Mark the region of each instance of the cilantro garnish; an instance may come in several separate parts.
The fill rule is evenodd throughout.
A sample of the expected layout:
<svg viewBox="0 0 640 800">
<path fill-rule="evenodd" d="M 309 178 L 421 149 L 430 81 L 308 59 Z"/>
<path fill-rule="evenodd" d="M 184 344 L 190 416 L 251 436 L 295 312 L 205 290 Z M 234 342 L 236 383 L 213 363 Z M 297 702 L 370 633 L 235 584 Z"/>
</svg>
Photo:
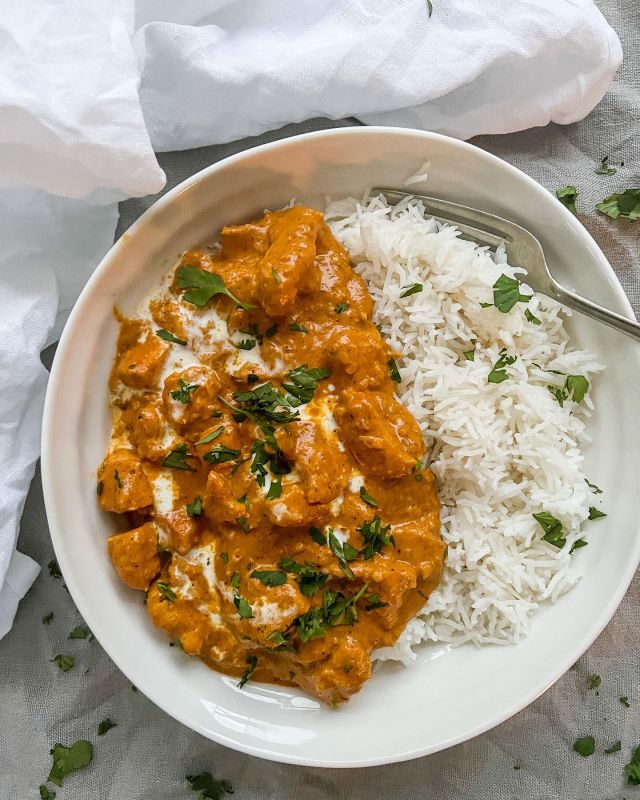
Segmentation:
<svg viewBox="0 0 640 800">
<path fill-rule="evenodd" d="M 109 717 L 99 723 L 98 730 L 98 735 L 102 736 L 102 735 L 106 734 L 109 730 L 117 726 L 117 723 L 113 722 Z"/>
<path fill-rule="evenodd" d="M 55 800 L 56 796 L 56 792 L 49 790 L 47 786 L 43 784 L 39 786 L 39 792 L 41 800 Z"/>
<path fill-rule="evenodd" d="M 170 396 L 175 400 L 183 404 L 188 404 L 191 400 L 191 394 L 198 388 L 198 384 L 188 384 L 183 378 L 179 378 L 178 383 L 178 389 L 170 392 Z"/>
<path fill-rule="evenodd" d="M 532 312 L 527 308 L 524 313 L 525 313 L 525 318 L 530 322 L 535 325 L 541 325 L 541 320 L 535 316 L 534 316 Z"/>
<path fill-rule="evenodd" d="M 632 221 L 640 219 L 640 188 L 628 189 L 620 193 L 614 193 L 601 202 L 596 205 L 597 210 L 613 219 L 623 218 Z"/>
<path fill-rule="evenodd" d="M 401 383 L 401 377 L 397 365 L 396 361 L 392 358 L 390 358 L 387 363 L 392 381 L 396 383 Z"/>
<path fill-rule="evenodd" d="M 399 298 L 404 298 L 423 291 L 423 285 L 419 283 L 414 283 L 401 287 L 403 290 Z"/>
<path fill-rule="evenodd" d="M 619 702 L 628 709 L 630 706 L 631 705 L 627 696 L 623 696 L 619 698 Z"/>
<path fill-rule="evenodd" d="M 608 515 L 594 507 L 589 507 L 589 511 L 588 518 L 590 520 L 594 520 L 600 518 L 606 517 Z"/>
<path fill-rule="evenodd" d="M 178 598 L 174 590 L 167 584 L 163 582 L 158 582 L 155 584 L 157 589 L 161 595 L 160 602 L 168 601 L 173 603 Z"/>
<path fill-rule="evenodd" d="M 246 662 L 248 666 L 237 685 L 239 688 L 243 688 L 246 683 L 250 680 L 256 668 L 257 664 L 257 658 L 254 656 L 247 656 Z"/>
<path fill-rule="evenodd" d="M 327 627 L 324 618 L 322 608 L 314 608 L 297 618 L 295 625 L 296 634 L 302 643 L 306 643 L 313 638 L 319 638 L 325 636 Z"/>
<path fill-rule="evenodd" d="M 545 532 L 542 538 L 549 543 L 558 548 L 562 548 L 566 542 L 566 537 L 564 533 L 562 523 L 556 518 L 548 512 L 544 511 L 532 515 L 534 519 L 538 522 Z"/>
<path fill-rule="evenodd" d="M 267 639 L 275 644 L 276 644 L 276 650 L 281 649 L 294 650 L 289 640 L 288 635 L 276 630 L 269 635 Z"/>
<path fill-rule="evenodd" d="M 309 368 L 304 364 L 288 372 L 288 376 L 292 382 L 291 384 L 283 384 L 283 388 L 293 397 L 286 398 L 291 406 L 296 406 L 310 402 L 314 395 L 319 380 L 327 378 L 331 375 L 331 370 L 324 368 Z"/>
<path fill-rule="evenodd" d="M 123 485 L 121 478 L 120 478 L 118 470 L 114 470 L 114 480 L 118 488 L 118 489 L 122 489 Z"/>
<path fill-rule="evenodd" d="M 301 593 L 306 596 L 311 596 L 318 592 L 324 585 L 329 577 L 315 565 L 310 563 L 300 564 L 288 557 L 283 557 L 278 564 L 281 569 L 298 576 L 298 583 Z"/>
<path fill-rule="evenodd" d="M 190 783 L 192 791 L 201 791 L 199 800 L 222 800 L 224 794 L 233 794 L 233 788 L 229 781 L 223 779 L 219 781 L 213 778 L 210 772 L 204 772 L 197 775 L 190 775 L 186 776 L 186 780 Z"/>
<path fill-rule="evenodd" d="M 254 348 L 257 343 L 257 339 L 244 339 L 235 343 L 236 348 L 242 350 L 250 350 Z"/>
<path fill-rule="evenodd" d="M 186 505 L 186 511 L 188 515 L 193 518 L 201 516 L 203 512 L 203 504 L 202 499 L 199 495 L 194 498 L 194 500 Z"/>
<path fill-rule="evenodd" d="M 341 314 L 345 311 L 346 311 L 349 305 L 348 303 L 340 303 L 334 309 L 337 314 Z"/>
<path fill-rule="evenodd" d="M 556 190 L 556 196 L 565 207 L 575 215 L 577 214 L 576 206 L 575 204 L 578 194 L 576 187 L 572 185 L 567 185 Z"/>
<path fill-rule="evenodd" d="M 253 618 L 252 608 L 244 597 L 240 595 L 236 595 L 234 598 L 234 604 L 236 608 L 241 619 L 248 619 Z"/>
<path fill-rule="evenodd" d="M 236 449 L 230 448 L 223 445 L 218 445 L 211 450 L 204 454 L 203 459 L 205 462 L 213 464 L 220 464 L 234 460 L 240 456 L 240 451 Z"/>
<path fill-rule="evenodd" d="M 224 552 L 221 552 L 220 557 L 224 564 L 227 564 L 229 560 L 229 558 L 228 553 Z"/>
<path fill-rule="evenodd" d="M 507 313 L 519 302 L 527 302 L 531 299 L 532 295 L 524 295 L 520 293 L 520 282 L 517 278 L 513 278 L 506 275 L 502 274 L 493 285 L 493 291 L 494 303 L 480 303 L 483 308 L 494 306 L 502 313 Z"/>
<path fill-rule="evenodd" d="M 472 349 L 467 351 L 463 351 L 463 355 L 465 359 L 465 360 L 473 362 L 475 359 L 475 349 Z"/>
<path fill-rule="evenodd" d="M 327 543 L 326 538 L 318 528 L 312 527 L 309 530 L 309 534 L 312 540 L 316 543 L 320 545 L 326 545 Z"/>
<path fill-rule="evenodd" d="M 596 485 L 592 483 L 587 479 L 585 477 L 585 481 L 590 489 L 592 493 L 598 495 L 603 493 L 603 490 L 601 489 Z"/>
<path fill-rule="evenodd" d="M 431 18 L 433 11 L 433 7 L 432 0 L 426 0 L 426 6 L 428 14 L 428 17 Z"/>
<path fill-rule="evenodd" d="M 169 453 L 162 462 L 162 466 L 164 467 L 188 471 L 195 471 L 195 469 L 188 464 L 186 459 L 190 457 L 188 451 L 188 447 L 186 443 L 182 443 Z"/>
<path fill-rule="evenodd" d="M 617 169 L 609 165 L 608 160 L 609 156 L 604 156 L 601 160 L 601 162 L 599 166 L 595 168 L 594 172 L 598 175 L 611 175 L 617 173 Z"/>
<path fill-rule="evenodd" d="M 329 547 L 338 560 L 340 568 L 346 577 L 350 580 L 354 580 L 354 575 L 347 561 L 357 558 L 358 551 L 346 542 L 343 545 L 330 528 L 328 536 Z"/>
<path fill-rule="evenodd" d="M 237 407 L 220 398 L 223 403 L 233 411 L 240 421 L 246 417 L 260 425 L 264 431 L 264 426 L 271 430 L 269 423 L 285 424 L 299 418 L 299 412 L 290 410 L 290 406 L 285 396 L 277 390 L 268 382 L 253 389 L 233 394 Z"/>
<path fill-rule="evenodd" d="M 361 499 L 366 503 L 371 506 L 376 507 L 378 506 L 378 502 L 367 492 L 364 486 L 361 486 L 359 493 Z"/>
<path fill-rule="evenodd" d="M 618 740 L 609 747 L 604 749 L 604 753 L 606 754 L 610 754 L 621 751 L 621 742 L 622 741 Z"/>
<path fill-rule="evenodd" d="M 196 307 L 203 308 L 215 296 L 222 294 L 228 296 L 239 306 L 245 310 L 251 310 L 255 307 L 241 301 L 227 289 L 225 283 L 219 275 L 193 267 L 187 267 L 181 266 L 178 271 L 178 288 L 184 290 L 183 299 Z"/>
<path fill-rule="evenodd" d="M 282 570 L 253 570 L 249 576 L 260 581 L 264 585 L 268 587 L 273 587 L 282 585 L 287 582 L 287 576 Z"/>
<path fill-rule="evenodd" d="M 277 324 L 273 324 L 265 331 L 265 335 L 268 339 L 272 337 L 277 333 L 278 329 L 278 328 Z"/>
<path fill-rule="evenodd" d="M 93 754 L 92 746 L 90 742 L 85 740 L 77 740 L 70 748 L 58 743 L 54 745 L 50 752 L 53 757 L 53 763 L 48 779 L 61 788 L 63 779 L 71 773 L 80 769 L 86 766 L 91 762 Z"/>
<path fill-rule="evenodd" d="M 552 394 L 556 399 L 560 406 L 563 407 L 564 401 L 571 397 L 575 402 L 580 403 L 584 398 L 589 388 L 589 382 L 584 376 L 578 375 L 567 375 L 564 386 L 560 387 L 550 385 L 547 387 Z"/>
<path fill-rule="evenodd" d="M 221 425 L 213 431 L 195 443 L 196 446 L 209 443 L 217 439 L 223 434 L 225 430 L 225 426 Z"/>
<path fill-rule="evenodd" d="M 576 740 L 573 746 L 573 750 L 584 757 L 592 756 L 595 751 L 595 740 L 593 736 L 585 736 Z"/>
<path fill-rule="evenodd" d="M 305 325 L 293 322 L 288 326 L 291 331 L 300 332 L 305 334 L 309 333 L 309 329 Z"/>
<path fill-rule="evenodd" d="M 363 537 L 365 543 L 362 551 L 362 555 L 365 560 L 369 560 L 382 549 L 383 545 L 391 545 L 395 546 L 395 540 L 393 535 L 387 535 L 391 525 L 383 526 L 380 518 L 376 515 L 370 522 L 366 522 L 357 528 Z"/>
<path fill-rule="evenodd" d="M 365 599 L 367 601 L 367 605 L 365 605 L 365 610 L 369 611 L 389 606 L 388 603 L 381 601 L 379 596 L 377 593 L 373 593 L 366 596 Z"/>
<path fill-rule="evenodd" d="M 52 659 L 49 660 L 58 666 L 60 670 L 64 672 L 68 672 L 74 665 L 75 658 L 70 655 L 58 654 Z"/>
<path fill-rule="evenodd" d="M 266 499 L 270 500 L 279 498 L 282 493 L 282 485 L 281 481 L 272 480 L 269 488 L 266 495 Z"/>
<path fill-rule="evenodd" d="M 499 357 L 489 373 L 487 379 L 488 383 L 500 383 L 507 379 L 506 367 L 512 364 L 517 360 L 517 356 L 510 356 L 506 355 L 506 348 L 504 348 L 499 352 Z"/>
<path fill-rule="evenodd" d="M 640 746 L 635 749 L 630 763 L 625 766 L 625 773 L 627 776 L 628 785 L 640 785 Z"/>
<path fill-rule="evenodd" d="M 272 267 L 272 276 L 276 284 L 280 284 L 282 279 L 280 275 L 276 270 L 275 267 Z"/>
<path fill-rule="evenodd" d="M 85 639 L 90 637 L 91 633 L 89 628 L 85 625 L 78 625 L 72 630 L 68 636 L 68 639 Z"/>
<path fill-rule="evenodd" d="M 187 345 L 187 341 L 179 338 L 165 329 L 160 329 L 155 332 L 158 337 L 164 340 L 169 342 L 174 343 L 185 346 Z"/>
<path fill-rule="evenodd" d="M 248 518 L 245 516 L 238 516 L 235 521 L 243 531 L 245 533 L 250 533 L 250 524 Z"/>
<path fill-rule="evenodd" d="M 47 614 L 47 615 L 43 616 L 42 621 L 43 624 L 48 625 L 50 624 L 54 617 L 54 612 L 52 611 Z"/>
</svg>

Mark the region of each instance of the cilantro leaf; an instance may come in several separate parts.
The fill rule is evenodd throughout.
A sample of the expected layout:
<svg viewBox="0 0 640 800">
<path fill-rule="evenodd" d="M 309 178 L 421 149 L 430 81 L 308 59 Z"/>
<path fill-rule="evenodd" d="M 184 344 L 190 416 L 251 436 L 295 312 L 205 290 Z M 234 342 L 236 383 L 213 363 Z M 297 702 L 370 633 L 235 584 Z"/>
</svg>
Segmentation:
<svg viewBox="0 0 640 800">
<path fill-rule="evenodd" d="M 531 515 L 537 521 L 544 531 L 543 539 L 554 546 L 560 549 L 566 544 L 566 537 L 564 533 L 562 523 L 556 518 L 548 512 L 544 511 Z"/>
<path fill-rule="evenodd" d="M 270 500 L 279 498 L 282 493 L 282 485 L 281 481 L 272 480 L 268 491 L 265 497 Z"/>
<path fill-rule="evenodd" d="M 93 754 L 92 744 L 86 740 L 77 740 L 70 748 L 58 743 L 54 745 L 50 752 L 53 757 L 53 764 L 49 775 L 48 780 L 60 787 L 62 786 L 63 779 L 71 773 L 80 769 L 86 766 L 91 762 Z"/>
<path fill-rule="evenodd" d="M 190 457 L 187 444 L 184 443 L 179 445 L 166 456 L 162 463 L 163 468 L 164 467 L 188 471 L 195 471 L 195 469 L 188 464 L 186 459 Z"/>
<path fill-rule="evenodd" d="M 499 357 L 489 373 L 487 380 L 488 383 L 500 383 L 507 379 L 507 373 L 505 368 L 515 362 L 517 358 L 516 356 L 510 356 L 506 355 L 506 349 L 504 348 L 499 352 Z"/>
<path fill-rule="evenodd" d="M 50 624 L 54 617 L 54 612 L 52 611 L 47 614 L 47 615 L 43 616 L 42 621 L 43 624 L 48 625 Z"/>
<path fill-rule="evenodd" d="M 203 504 L 202 499 L 198 494 L 192 502 L 186 505 L 186 511 L 189 517 L 193 518 L 201 516 L 203 512 Z"/>
<path fill-rule="evenodd" d="M 234 460 L 241 454 L 239 450 L 227 447 L 223 445 L 218 445 L 204 455 L 202 460 L 212 464 L 219 464 Z"/>
<path fill-rule="evenodd" d="M 306 596 L 311 596 L 318 592 L 324 585 L 329 577 L 315 565 L 310 563 L 300 564 L 296 562 L 290 557 L 284 557 L 279 560 L 278 566 L 287 572 L 298 575 L 298 583 L 301 593 Z"/>
<path fill-rule="evenodd" d="M 179 338 L 165 329 L 159 329 L 154 333 L 160 338 L 164 340 L 169 342 L 174 343 L 185 346 L 187 345 L 187 341 Z"/>
<path fill-rule="evenodd" d="M 326 545 L 327 543 L 326 538 L 318 528 L 312 527 L 309 530 L 309 534 L 312 540 L 316 543 L 320 545 Z"/>
<path fill-rule="evenodd" d="M 541 320 L 532 314 L 532 312 L 527 308 L 524 313 L 525 313 L 525 318 L 530 322 L 535 325 L 541 325 Z"/>
<path fill-rule="evenodd" d="M 307 643 L 310 639 L 323 637 L 326 633 L 326 625 L 323 616 L 323 612 L 321 608 L 313 608 L 296 619 L 296 634 L 302 643 Z"/>
<path fill-rule="evenodd" d="M 98 735 L 102 736 L 111 729 L 117 726 L 117 723 L 113 722 L 109 717 L 99 723 L 98 730 Z"/>
<path fill-rule="evenodd" d="M 244 339 L 235 343 L 236 348 L 242 350 L 250 350 L 254 348 L 257 343 L 257 339 Z"/>
<path fill-rule="evenodd" d="M 246 683 L 250 680 L 254 672 L 257 665 L 257 658 L 254 656 L 247 656 L 246 662 L 248 666 L 237 685 L 239 688 L 243 688 Z"/>
<path fill-rule="evenodd" d="M 234 604 L 236 608 L 241 619 L 248 619 L 253 618 L 253 615 L 251 607 L 247 601 L 242 595 L 236 594 L 234 598 Z"/>
<path fill-rule="evenodd" d="M 614 193 L 595 206 L 597 210 L 613 219 L 623 218 L 632 221 L 640 219 L 640 188 L 628 189 L 620 193 Z"/>
<path fill-rule="evenodd" d="M 56 796 L 56 792 L 49 790 L 47 786 L 43 784 L 39 786 L 39 792 L 41 800 L 55 800 Z"/>
<path fill-rule="evenodd" d="M 590 489 L 592 493 L 598 495 L 603 493 L 603 490 L 601 489 L 596 485 L 592 483 L 587 479 L 585 477 L 585 481 Z"/>
<path fill-rule="evenodd" d="M 577 198 L 578 194 L 576 187 L 572 185 L 567 185 L 556 190 L 556 196 L 565 207 L 575 215 L 577 214 L 575 202 Z"/>
<path fill-rule="evenodd" d="M 62 576 L 59 566 L 56 560 L 54 559 L 47 563 L 48 568 L 50 576 L 55 579 L 60 579 Z"/>
<path fill-rule="evenodd" d="M 608 515 L 594 507 L 590 507 L 588 517 L 589 520 L 594 520 L 600 518 L 606 517 Z"/>
<path fill-rule="evenodd" d="M 502 274 L 493 285 L 493 294 L 494 300 L 493 305 L 502 313 L 507 313 L 519 302 L 527 302 L 531 299 L 532 295 L 524 295 L 520 293 L 520 282 L 517 278 L 513 278 L 506 275 Z M 493 304 L 480 304 L 484 307 L 488 307 Z"/>
<path fill-rule="evenodd" d="M 210 772 L 204 772 L 197 775 L 190 775 L 186 776 L 186 780 L 190 783 L 191 790 L 201 792 L 199 800 L 222 800 L 224 794 L 233 794 L 233 789 L 229 781 L 225 780 L 219 781 L 213 778 Z"/>
<path fill-rule="evenodd" d="M 245 310 L 251 310 L 255 307 L 241 301 L 227 289 L 223 280 L 219 275 L 193 267 L 181 266 L 178 271 L 178 288 L 184 290 L 183 299 L 196 307 L 203 308 L 215 296 L 222 294 L 228 296 L 239 306 Z"/>
<path fill-rule="evenodd" d="M 245 533 L 250 533 L 250 524 L 248 518 L 243 515 L 236 517 L 235 521 L 238 525 L 243 531 Z"/>
<path fill-rule="evenodd" d="M 296 332 L 300 332 L 305 334 L 309 333 L 309 329 L 305 325 L 294 322 L 289 324 L 289 329 Z"/>
<path fill-rule="evenodd" d="M 393 535 L 388 535 L 388 531 L 391 529 L 391 525 L 382 526 L 381 518 L 376 515 L 370 522 L 366 522 L 361 525 L 357 529 L 364 538 L 364 546 L 362 550 L 362 555 L 365 560 L 370 560 L 377 552 L 378 554 L 384 545 L 395 545 L 395 541 Z"/>
<path fill-rule="evenodd" d="M 288 372 L 288 376 L 292 382 L 291 384 L 283 384 L 283 388 L 295 399 L 292 403 L 292 398 L 288 398 L 290 405 L 298 405 L 310 402 L 313 397 L 316 390 L 318 381 L 322 379 L 327 378 L 331 375 L 331 370 L 324 368 L 309 368 L 304 364 Z"/>
<path fill-rule="evenodd" d="M 604 749 L 604 753 L 606 754 L 610 754 L 621 751 L 621 742 L 622 741 L 618 740 L 609 747 Z"/>
<path fill-rule="evenodd" d="M 49 660 L 58 666 L 61 671 L 67 672 L 73 668 L 75 660 L 74 657 L 70 655 L 58 654 L 52 659 Z"/>
<path fill-rule="evenodd" d="M 619 698 L 619 702 L 628 709 L 630 706 L 631 705 L 627 696 L 624 696 Z"/>
<path fill-rule="evenodd" d="M 96 492 L 97 496 L 101 496 L 104 488 L 104 482 L 103 480 L 99 480 L 96 485 Z"/>
<path fill-rule="evenodd" d="M 78 625 L 69 633 L 68 639 L 85 639 L 90 637 L 91 633 L 89 628 L 85 625 Z"/>
<path fill-rule="evenodd" d="M 157 582 L 155 585 L 161 596 L 160 602 L 168 601 L 169 602 L 175 602 L 177 596 L 175 592 L 169 585 L 164 582 Z"/>
<path fill-rule="evenodd" d="M 599 166 L 595 168 L 594 172 L 598 175 L 611 175 L 617 173 L 617 168 L 611 167 L 608 163 L 608 156 L 604 156 L 601 160 L 601 162 Z"/>
<path fill-rule="evenodd" d="M 344 548 L 347 543 L 343 545 L 334 534 L 333 530 L 329 529 L 328 539 L 330 548 L 337 559 L 340 567 L 342 571 L 349 580 L 354 580 L 354 575 L 348 563 L 347 553 L 346 555 Z"/>
<path fill-rule="evenodd" d="M 376 507 L 378 506 L 378 502 L 369 494 L 363 486 L 360 487 L 359 494 L 361 499 L 366 503 L 371 506 Z"/>
<path fill-rule="evenodd" d="M 277 570 L 253 570 L 249 576 L 260 581 L 264 585 L 268 587 L 273 587 L 282 585 L 287 582 L 287 576 L 283 571 Z"/>
<path fill-rule="evenodd" d="M 188 404 L 191 400 L 191 394 L 198 388 L 198 384 L 188 384 L 183 378 L 179 378 L 178 383 L 178 389 L 170 392 L 171 398 L 183 404 Z"/>
<path fill-rule="evenodd" d="M 396 362 L 393 358 L 390 358 L 387 363 L 392 381 L 396 383 L 401 383 L 401 378 Z"/>
<path fill-rule="evenodd" d="M 589 677 L 587 684 L 587 689 L 590 690 L 596 689 L 600 686 L 602 681 L 600 676 L 594 674 Z"/>
<path fill-rule="evenodd" d="M 277 332 L 278 328 L 277 324 L 273 324 L 268 328 L 266 329 L 265 334 L 266 337 L 269 338 L 273 337 Z"/>
<path fill-rule="evenodd" d="M 423 285 L 419 283 L 413 283 L 402 287 L 403 291 L 400 295 L 400 298 L 404 298 L 423 291 Z"/>
<path fill-rule="evenodd" d="M 566 381 L 566 388 L 574 401 L 579 403 L 583 400 L 587 393 L 589 388 L 589 382 L 583 375 L 568 375 Z"/>
<path fill-rule="evenodd" d="M 225 430 L 225 426 L 221 425 L 213 431 L 195 443 L 196 446 L 209 443 L 216 440 L 218 438 L 223 434 Z"/>
<path fill-rule="evenodd" d="M 463 351 L 463 355 L 465 359 L 465 360 L 473 362 L 475 359 L 475 349 L 472 349 L 467 351 Z"/>
<path fill-rule="evenodd" d="M 640 785 L 640 746 L 635 749 L 630 763 L 625 766 L 625 773 L 627 776 L 628 785 Z"/>
<path fill-rule="evenodd" d="M 593 736 L 585 736 L 576 740 L 573 746 L 573 750 L 584 757 L 592 756 L 595 751 L 595 740 Z"/>
<path fill-rule="evenodd" d="M 337 314 L 342 314 L 349 307 L 349 303 L 340 303 L 334 309 Z"/>
</svg>

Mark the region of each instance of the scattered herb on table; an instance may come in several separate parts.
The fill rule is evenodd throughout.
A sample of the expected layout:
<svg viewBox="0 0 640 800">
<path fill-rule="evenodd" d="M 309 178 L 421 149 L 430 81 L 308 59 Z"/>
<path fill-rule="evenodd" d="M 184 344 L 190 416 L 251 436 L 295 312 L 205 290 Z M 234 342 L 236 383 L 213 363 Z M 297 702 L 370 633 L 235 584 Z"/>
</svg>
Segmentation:
<svg viewBox="0 0 640 800">
<path fill-rule="evenodd" d="M 399 298 L 404 298 L 423 291 L 423 285 L 419 283 L 414 283 L 401 287 L 403 290 Z"/>
<path fill-rule="evenodd" d="M 605 517 L 607 516 L 607 514 L 594 507 L 589 507 L 589 511 L 588 518 L 589 520 L 593 520 Z"/>
<path fill-rule="evenodd" d="M 166 341 L 177 344 L 185 346 L 187 345 L 187 341 L 179 338 L 165 329 L 160 329 L 155 332 L 158 337 Z"/>
<path fill-rule="evenodd" d="M 181 266 L 178 270 L 178 288 L 184 290 L 183 299 L 187 302 L 202 309 L 215 296 L 222 294 L 230 298 L 239 306 L 245 310 L 252 310 L 254 306 L 244 303 L 228 290 L 223 280 L 219 275 L 193 267 Z"/>
<path fill-rule="evenodd" d="M 187 459 L 191 457 L 188 451 L 188 447 L 186 443 L 182 443 L 170 452 L 165 458 L 162 463 L 163 468 L 164 467 L 188 471 L 195 471 L 195 469 L 188 464 Z"/>
<path fill-rule="evenodd" d="M 247 656 L 246 662 L 248 666 L 237 685 L 239 688 L 243 688 L 246 683 L 250 680 L 256 668 L 257 664 L 257 658 L 254 656 Z"/>
<path fill-rule="evenodd" d="M 584 757 L 592 756 L 595 751 L 595 740 L 593 736 L 585 736 L 576 740 L 573 746 L 573 750 Z"/>
<path fill-rule="evenodd" d="M 210 772 L 204 772 L 197 775 L 188 775 L 185 779 L 189 782 L 191 790 L 201 792 L 199 800 L 222 800 L 224 794 L 233 794 L 233 788 L 229 781 L 223 779 L 219 781 L 213 778 Z"/>
<path fill-rule="evenodd" d="M 47 614 L 47 615 L 43 616 L 42 621 L 43 624 L 48 625 L 50 624 L 54 617 L 54 612 L 52 611 Z"/>
<path fill-rule="evenodd" d="M 80 769 L 86 766 L 91 762 L 93 755 L 93 749 L 91 743 L 86 740 L 79 740 L 69 747 L 56 743 L 50 752 L 53 757 L 53 764 L 49 775 L 48 780 L 61 787 L 63 783 L 63 779 L 71 773 Z"/>
<path fill-rule="evenodd" d="M 168 601 L 169 602 L 175 602 L 177 596 L 175 592 L 167 583 L 163 582 L 157 582 L 155 585 L 161 596 L 160 602 Z"/>
<path fill-rule="evenodd" d="M 635 749 L 630 763 L 625 766 L 625 772 L 627 779 L 629 785 L 640 785 L 640 746 Z"/>
<path fill-rule="evenodd" d="M 41 800 L 55 800 L 56 796 L 56 792 L 49 790 L 47 786 L 43 784 L 39 786 L 39 792 Z"/>
<path fill-rule="evenodd" d="M 91 632 L 89 628 L 85 625 L 78 625 L 69 633 L 68 639 L 86 639 L 91 636 Z"/>
<path fill-rule="evenodd" d="M 109 730 L 117 726 L 117 723 L 113 722 L 109 717 L 99 723 L 98 728 L 98 735 L 102 736 L 102 735 L 106 734 Z"/>
<path fill-rule="evenodd" d="M 499 357 L 489 373 L 487 379 L 487 383 L 494 383 L 498 384 L 506 380 L 508 376 L 506 371 L 506 367 L 512 364 L 517 360 L 517 356 L 510 356 L 506 354 L 506 348 L 504 348 L 499 352 Z"/>
<path fill-rule="evenodd" d="M 67 672 L 73 668 L 75 660 L 73 656 L 69 655 L 62 654 L 58 654 L 52 659 L 50 661 L 58 666 L 61 671 Z"/>
<path fill-rule="evenodd" d="M 619 698 L 619 702 L 628 709 L 630 706 L 631 705 L 627 696 L 623 696 Z"/>
<path fill-rule="evenodd" d="M 601 160 L 599 166 L 595 168 L 594 172 L 598 175 L 612 175 L 617 173 L 617 169 L 609 165 L 609 156 L 604 156 Z"/>
<path fill-rule="evenodd" d="M 565 207 L 575 215 L 577 214 L 576 205 L 575 205 L 578 194 L 576 187 L 572 185 L 567 185 L 556 190 L 556 196 Z"/>
<path fill-rule="evenodd" d="M 592 690 L 597 689 L 601 684 L 601 677 L 598 675 L 592 675 L 588 678 L 587 685 L 587 689 Z"/>
<path fill-rule="evenodd" d="M 203 512 L 203 502 L 201 497 L 198 494 L 191 503 L 186 504 L 186 511 L 189 517 L 194 518 L 201 516 Z"/>
<path fill-rule="evenodd" d="M 428 17 L 431 18 L 433 11 L 433 7 L 432 0 L 426 0 L 426 6 L 428 14 Z"/>
<path fill-rule="evenodd" d="M 604 749 L 604 753 L 606 754 L 610 754 L 615 753 L 621 751 L 621 741 L 619 740 L 614 743 L 608 748 Z"/>
<path fill-rule="evenodd" d="M 632 221 L 640 219 L 640 188 L 628 189 L 620 193 L 614 193 L 595 206 L 597 210 L 613 219 L 623 218 Z"/>
</svg>

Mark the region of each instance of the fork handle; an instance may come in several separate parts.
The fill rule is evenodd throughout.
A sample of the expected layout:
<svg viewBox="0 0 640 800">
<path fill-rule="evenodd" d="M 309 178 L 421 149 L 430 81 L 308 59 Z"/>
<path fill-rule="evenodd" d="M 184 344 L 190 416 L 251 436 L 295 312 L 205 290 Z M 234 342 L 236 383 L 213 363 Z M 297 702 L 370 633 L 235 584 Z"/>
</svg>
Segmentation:
<svg viewBox="0 0 640 800">
<path fill-rule="evenodd" d="M 613 328 L 640 342 L 640 324 L 630 320 L 599 305 L 583 298 L 554 280 L 552 284 L 552 297 L 564 305 L 587 316 Z"/>
</svg>

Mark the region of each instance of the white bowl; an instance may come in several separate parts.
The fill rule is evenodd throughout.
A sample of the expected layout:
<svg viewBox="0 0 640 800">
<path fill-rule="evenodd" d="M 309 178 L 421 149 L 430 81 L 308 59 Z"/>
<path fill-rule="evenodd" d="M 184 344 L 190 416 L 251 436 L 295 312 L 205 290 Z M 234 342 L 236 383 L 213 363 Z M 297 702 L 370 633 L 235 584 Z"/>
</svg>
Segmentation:
<svg viewBox="0 0 640 800">
<path fill-rule="evenodd" d="M 631 318 L 633 313 L 609 264 L 586 230 L 547 191 L 515 168 L 473 146 L 443 136 L 410 130 L 372 127 L 324 131 L 268 144 L 222 160 L 184 182 L 152 206 L 110 250 L 84 289 L 61 338 L 51 376 L 44 415 L 42 471 L 47 512 L 56 555 L 72 597 L 97 639 L 130 681 L 169 714 L 206 737 L 251 754 L 283 762 L 330 767 L 355 767 L 405 760 L 440 750 L 486 731 L 525 707 L 564 673 L 601 632 L 621 600 L 639 561 L 636 466 L 640 443 L 640 426 L 636 425 L 639 376 L 638 348 L 630 340 L 596 323 L 576 318 L 571 324 L 576 342 L 596 352 L 608 368 L 593 391 L 597 412 L 590 426 L 594 442 L 587 456 L 588 476 L 605 490 L 604 507 L 609 516 L 590 529 L 589 546 L 575 555 L 585 576 L 571 592 L 536 614 L 531 637 L 516 646 L 477 649 L 425 647 L 412 668 L 381 665 L 361 692 L 336 711 L 322 706 L 297 690 L 255 683 L 238 690 L 235 680 L 211 671 L 197 660 L 183 657 L 151 623 L 138 594 L 123 587 L 108 559 L 104 540 L 114 527 L 112 519 L 98 510 L 95 497 L 95 471 L 103 456 L 111 428 L 106 386 L 118 329 L 113 313 L 114 303 L 126 312 L 134 308 L 185 248 L 214 238 L 222 224 L 242 222 L 291 199 L 322 208 L 326 196 L 358 195 L 369 185 L 400 186 L 429 160 L 428 193 L 500 214 L 529 228 L 541 240 L 551 267 L 568 286 Z"/>
</svg>

